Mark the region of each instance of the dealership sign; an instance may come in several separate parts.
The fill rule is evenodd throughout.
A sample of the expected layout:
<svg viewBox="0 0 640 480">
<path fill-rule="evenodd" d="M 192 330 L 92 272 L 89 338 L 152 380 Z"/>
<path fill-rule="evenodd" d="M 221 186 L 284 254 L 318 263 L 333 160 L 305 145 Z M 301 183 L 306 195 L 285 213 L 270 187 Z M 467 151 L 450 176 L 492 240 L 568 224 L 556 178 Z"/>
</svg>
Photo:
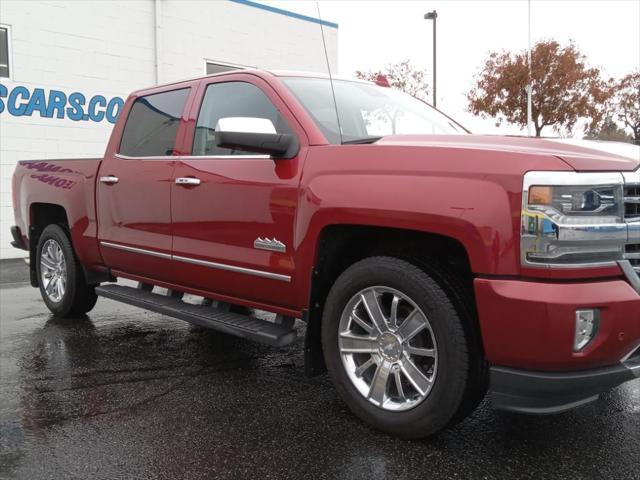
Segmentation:
<svg viewBox="0 0 640 480">
<path fill-rule="evenodd" d="M 69 119 L 75 121 L 107 122 L 115 123 L 125 101 L 120 97 L 113 97 L 108 99 L 102 95 L 95 95 L 89 98 L 81 92 L 66 93 L 61 91 L 52 89 L 47 92 L 42 88 L 33 88 L 17 85 L 10 88 L 0 82 L 0 114 L 7 114 L 18 117 L 38 115 L 43 118 Z"/>
</svg>

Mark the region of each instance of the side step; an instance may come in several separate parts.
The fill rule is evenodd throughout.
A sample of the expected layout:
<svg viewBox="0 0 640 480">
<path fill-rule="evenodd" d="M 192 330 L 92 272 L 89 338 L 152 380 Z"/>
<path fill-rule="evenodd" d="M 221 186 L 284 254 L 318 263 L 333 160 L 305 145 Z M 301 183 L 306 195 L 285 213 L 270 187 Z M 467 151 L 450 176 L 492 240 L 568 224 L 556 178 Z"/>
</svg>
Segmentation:
<svg viewBox="0 0 640 480">
<path fill-rule="evenodd" d="M 206 305 L 194 305 L 183 302 L 178 296 L 165 296 L 153 293 L 147 290 L 111 284 L 95 287 L 96 294 L 100 296 L 190 322 L 197 325 L 261 343 L 280 347 L 296 341 L 297 333 L 295 329 L 236 313 L 221 311 Z"/>
</svg>

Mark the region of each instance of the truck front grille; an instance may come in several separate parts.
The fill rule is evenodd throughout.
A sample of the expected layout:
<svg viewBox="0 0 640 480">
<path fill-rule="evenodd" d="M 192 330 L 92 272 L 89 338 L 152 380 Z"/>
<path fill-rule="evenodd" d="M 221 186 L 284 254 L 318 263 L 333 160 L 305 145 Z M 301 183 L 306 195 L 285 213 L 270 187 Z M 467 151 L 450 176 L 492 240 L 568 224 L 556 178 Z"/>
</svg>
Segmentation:
<svg viewBox="0 0 640 480">
<path fill-rule="evenodd" d="M 630 243 L 626 245 L 625 254 L 626 258 L 640 278 L 640 184 L 638 180 L 640 176 L 640 169 L 632 174 L 625 174 L 626 184 L 624 188 L 625 214 L 625 221 L 629 224 Z"/>
<path fill-rule="evenodd" d="M 638 244 L 630 244 L 626 246 L 626 251 L 625 258 L 629 261 L 636 271 L 640 273 L 640 243 Z"/>
<path fill-rule="evenodd" d="M 629 185 L 625 187 L 625 217 L 627 221 L 636 219 L 640 220 L 640 185 Z"/>
</svg>

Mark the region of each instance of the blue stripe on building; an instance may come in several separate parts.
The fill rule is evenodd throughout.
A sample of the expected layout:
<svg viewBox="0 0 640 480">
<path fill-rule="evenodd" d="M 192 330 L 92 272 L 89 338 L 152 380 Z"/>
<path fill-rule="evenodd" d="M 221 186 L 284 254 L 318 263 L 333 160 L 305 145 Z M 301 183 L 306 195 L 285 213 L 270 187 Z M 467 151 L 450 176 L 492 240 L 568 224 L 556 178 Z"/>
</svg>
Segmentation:
<svg viewBox="0 0 640 480">
<path fill-rule="evenodd" d="M 301 20 L 310 22 L 333 28 L 338 28 L 338 24 L 331 22 L 308 16 L 282 9 L 266 5 L 249 0 L 229 0 L 231 2 L 256 8 Z"/>
</svg>

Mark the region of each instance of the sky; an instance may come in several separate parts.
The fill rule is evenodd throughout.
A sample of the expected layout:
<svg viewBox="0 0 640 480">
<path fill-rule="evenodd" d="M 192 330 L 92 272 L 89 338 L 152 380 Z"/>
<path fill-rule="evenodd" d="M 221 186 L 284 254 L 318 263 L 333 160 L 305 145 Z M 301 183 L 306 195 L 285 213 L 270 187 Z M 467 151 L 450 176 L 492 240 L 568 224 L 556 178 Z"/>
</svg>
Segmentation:
<svg viewBox="0 0 640 480">
<path fill-rule="evenodd" d="M 496 128 L 494 120 L 483 120 L 466 111 L 466 97 L 489 52 L 505 50 L 526 50 L 528 43 L 528 0 L 437 0 L 413 1 L 326 0 L 318 2 L 322 19 L 338 23 L 338 60 L 340 76 L 351 77 L 356 70 L 373 70 L 408 59 L 417 67 L 427 72 L 430 84 L 432 71 L 432 22 L 423 18 L 427 11 L 437 10 L 437 81 L 438 107 L 475 133 L 506 134 L 526 133 L 517 127 L 505 125 Z M 640 0 L 531 0 L 531 42 L 552 38 L 563 44 L 573 41 L 587 57 L 588 65 L 601 68 L 604 78 L 621 77 L 640 68 Z M 318 16 L 316 2 L 303 0 L 261 1 L 277 7 L 314 17 Z M 550 130 L 542 132 L 548 135 L 555 134 Z M 578 136 L 583 132 L 575 130 L 574 135 Z"/>
</svg>

